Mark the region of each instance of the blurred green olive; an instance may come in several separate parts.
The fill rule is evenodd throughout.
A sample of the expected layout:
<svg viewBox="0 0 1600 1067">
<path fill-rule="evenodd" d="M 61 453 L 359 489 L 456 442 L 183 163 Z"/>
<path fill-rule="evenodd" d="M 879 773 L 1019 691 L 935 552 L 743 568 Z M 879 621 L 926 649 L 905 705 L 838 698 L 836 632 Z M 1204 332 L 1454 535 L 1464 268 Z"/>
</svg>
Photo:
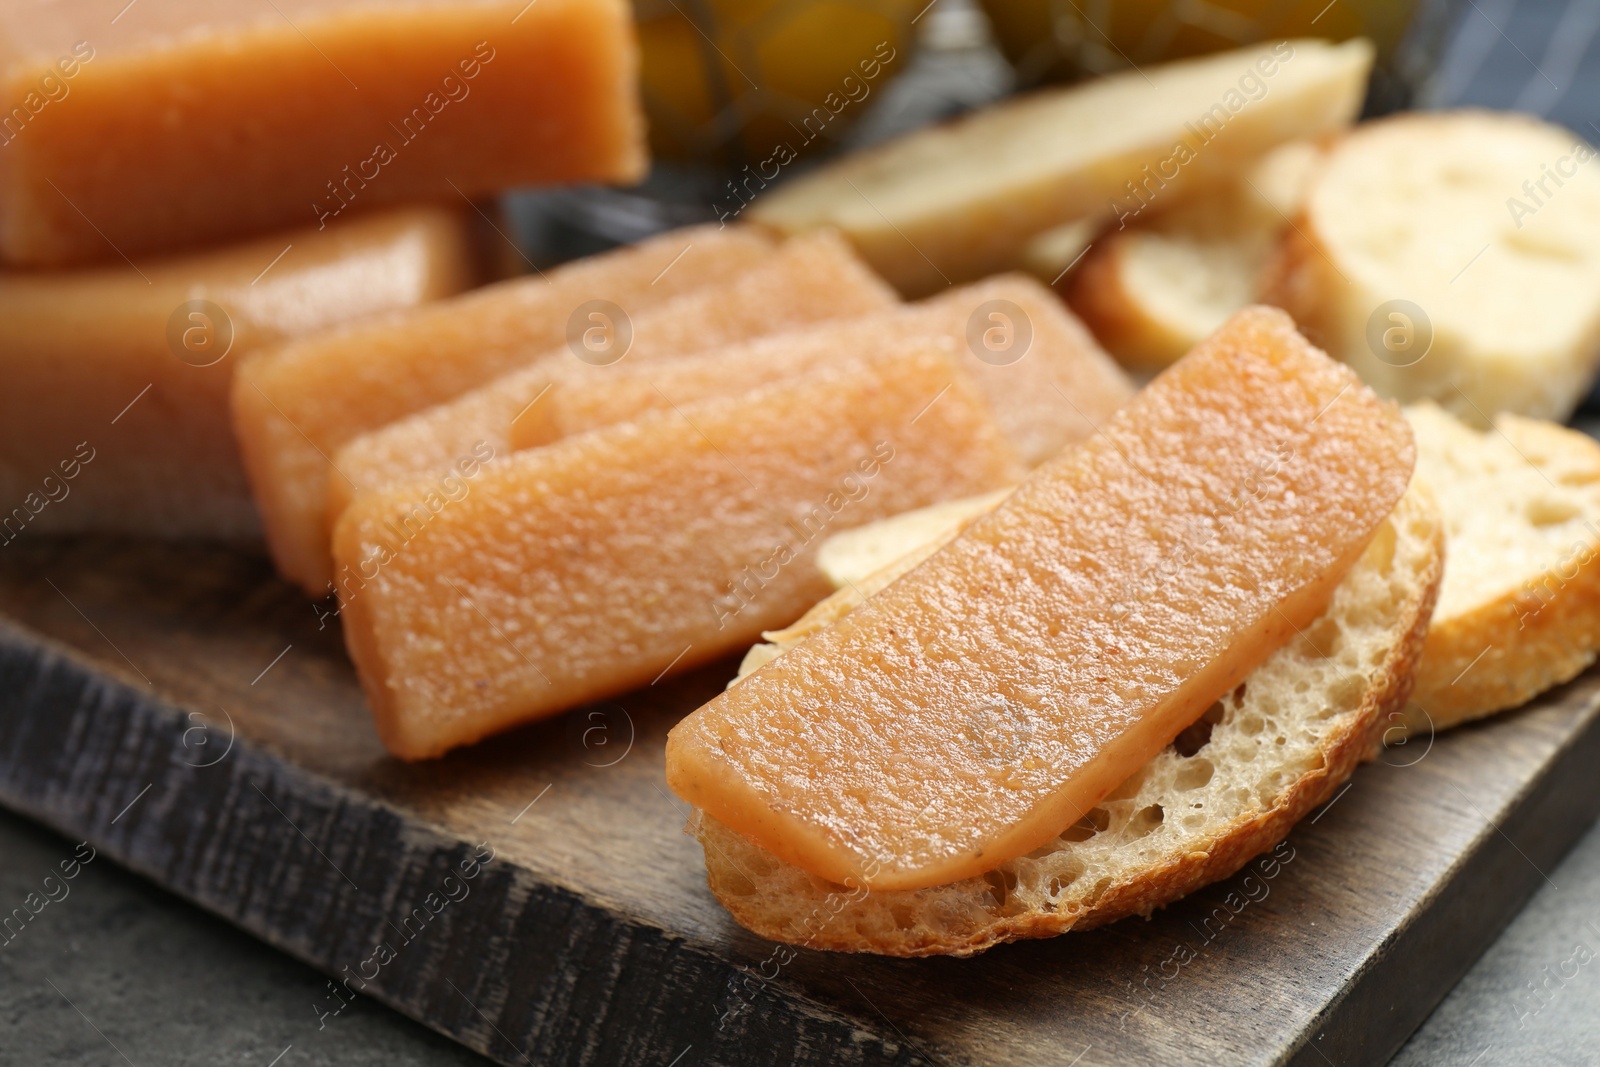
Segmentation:
<svg viewBox="0 0 1600 1067">
<path fill-rule="evenodd" d="M 864 111 L 868 100 L 906 63 L 913 35 L 911 23 L 926 0 L 823 0 L 635 0 L 635 12 L 641 43 L 641 81 L 653 152 L 662 159 L 727 165 L 771 156 L 779 144 L 787 144 L 800 156 L 811 146 L 832 145 Z"/>
</svg>

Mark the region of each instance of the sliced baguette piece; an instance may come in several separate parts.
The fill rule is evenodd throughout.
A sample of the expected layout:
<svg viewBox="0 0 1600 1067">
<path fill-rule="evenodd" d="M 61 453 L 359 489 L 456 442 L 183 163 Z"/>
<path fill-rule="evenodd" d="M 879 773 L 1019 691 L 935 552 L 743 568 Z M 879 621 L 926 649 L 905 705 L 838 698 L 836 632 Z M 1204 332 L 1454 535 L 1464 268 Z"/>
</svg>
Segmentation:
<svg viewBox="0 0 1600 1067">
<path fill-rule="evenodd" d="M 1158 370 L 1174 362 L 1220 326 L 1230 315 L 1257 299 L 1265 270 L 1290 219 L 1299 212 L 1304 190 L 1321 153 L 1313 142 L 1295 141 L 1269 152 L 1238 184 L 1198 198 L 1153 218 L 1148 224 L 1110 230 L 1094 243 L 1065 287 L 1067 300 L 1105 347 L 1125 365 L 1139 370 Z"/>
<path fill-rule="evenodd" d="M 1483 429 L 1497 411 L 1564 421 L 1588 388 L 1600 356 L 1600 167 L 1592 148 L 1571 132 L 1528 116 L 1478 111 L 1409 113 L 1359 126 L 1333 146 L 1308 189 L 1302 218 L 1287 232 L 1264 296 L 1289 311 L 1310 337 L 1353 366 L 1377 391 L 1404 402 L 1429 399 Z"/>
<path fill-rule="evenodd" d="M 1410 431 L 1400 413 L 1302 338 L 1282 312 L 1249 307 L 1121 409 L 1097 434 L 1032 472 L 1016 492 L 922 564 L 819 633 L 674 726 L 666 748 L 668 784 L 678 795 L 780 857 L 837 883 L 855 875 L 876 889 L 918 889 L 976 877 L 1054 840 L 1325 610 L 1334 592 L 1406 491 L 1415 464 Z M 972 742 L 975 715 L 1007 729 L 1009 754 Z"/>
<path fill-rule="evenodd" d="M 1186 215 L 1163 225 L 1109 233 L 1086 255 L 1067 288 L 1067 301 L 1106 349 L 1125 366 L 1133 370 L 1154 371 L 1171 364 L 1256 297 L 1258 271 L 1270 258 L 1277 234 L 1208 225 L 1190 226 L 1193 217 Z M 1210 216 L 1210 221 L 1226 223 L 1226 217 Z"/>
<path fill-rule="evenodd" d="M 862 600 L 941 549 L 977 518 L 993 510 L 1016 489 L 1012 486 L 984 494 L 949 500 L 882 519 L 832 535 L 819 546 L 816 559 L 818 569 L 837 592 L 851 586 Z M 743 658 L 737 676 L 728 683 L 729 688 L 782 653 L 787 648 L 829 624 L 838 616 L 822 610 L 813 610 L 783 630 L 763 632 L 764 642 L 751 647 Z"/>
<path fill-rule="evenodd" d="M 1162 209 L 1201 189 L 1218 185 L 1277 144 L 1342 128 L 1354 118 L 1362 102 L 1373 51 L 1364 39 L 1337 44 L 1299 38 L 1111 75 L 1079 85 L 1033 93 L 851 156 L 757 196 L 748 212 L 753 219 L 787 233 L 834 225 L 848 235 L 870 264 L 906 295 L 913 296 L 1021 265 L 1025 248 L 1040 232 L 1083 218 L 1106 219 L 1140 213 L 1152 202 Z"/>
<path fill-rule="evenodd" d="M 918 562 L 950 540 L 975 518 L 990 511 L 1010 494 L 1014 486 L 986 494 L 937 503 L 833 535 L 818 548 L 817 565 L 835 589 L 866 581 L 875 573 L 916 553 L 921 553 Z"/>
<path fill-rule="evenodd" d="M 774 857 L 700 812 L 692 816 L 689 829 L 704 844 L 710 888 L 738 922 L 761 936 L 811 948 L 904 956 L 971 955 L 1002 942 L 1092 928 L 1133 914 L 1144 915 L 1236 870 L 1285 837 L 1295 822 L 1325 800 L 1376 747 L 1385 727 L 1404 706 L 1440 580 L 1443 560 L 1443 525 L 1429 493 L 1415 482 L 1337 589 L 1325 615 L 1267 660 L 1157 757 L 1059 838 L 982 876 L 927 889 L 871 892 L 830 883 Z M 769 635 L 784 649 L 831 623 L 915 564 L 915 557 L 836 593 L 787 630 Z"/>
<path fill-rule="evenodd" d="M 1103 226 L 1103 220 L 1094 217 L 1070 221 L 1039 233 L 1026 244 L 1020 256 L 1020 266 L 1045 283 L 1054 286 L 1076 265 L 1081 262 Z"/>
<path fill-rule="evenodd" d="M 1418 475 L 1434 490 L 1448 531 L 1450 559 L 1404 723 L 1412 733 L 1435 731 L 1522 704 L 1542 692 L 1571 679 L 1595 662 L 1600 646 L 1600 446 L 1585 434 L 1550 423 L 1502 413 L 1491 432 L 1476 431 L 1430 403 L 1406 409 L 1418 446 Z"/>
</svg>

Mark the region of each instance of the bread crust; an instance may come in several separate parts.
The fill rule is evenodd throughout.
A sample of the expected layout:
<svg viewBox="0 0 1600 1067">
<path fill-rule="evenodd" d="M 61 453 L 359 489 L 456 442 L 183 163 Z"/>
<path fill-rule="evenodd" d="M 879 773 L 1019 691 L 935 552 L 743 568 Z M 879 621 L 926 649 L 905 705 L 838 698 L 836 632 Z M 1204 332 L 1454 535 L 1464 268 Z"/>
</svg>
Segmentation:
<svg viewBox="0 0 1600 1067">
<path fill-rule="evenodd" d="M 1426 537 L 1425 556 L 1389 631 L 1394 634 L 1381 663 L 1370 672 L 1358 706 L 1319 740 L 1319 763 L 1282 788 L 1269 806 L 1234 819 L 1200 849 L 1194 849 L 1106 886 L 1086 907 L 1052 910 L 1034 907 L 1015 915 L 993 916 L 960 932 L 945 933 L 921 924 L 912 929 L 896 929 L 893 937 L 866 934 L 855 925 L 830 921 L 844 909 L 841 903 L 815 928 L 807 923 L 833 900 L 865 899 L 865 890 L 835 886 L 807 917 L 796 915 L 794 906 L 813 902 L 799 893 L 782 902 L 755 892 L 748 870 L 777 871 L 784 865 L 764 851 L 698 812 L 688 828 L 705 845 L 710 890 L 740 924 L 762 936 L 811 948 L 912 957 L 934 955 L 969 956 L 1006 941 L 1053 936 L 1074 929 L 1090 929 L 1134 914 L 1145 915 L 1205 885 L 1233 875 L 1254 857 L 1284 840 L 1294 823 L 1326 800 L 1361 762 L 1375 755 L 1387 730 L 1397 721 L 1409 697 L 1443 572 L 1444 532 L 1431 497 L 1415 484 L 1398 510 L 1419 510 Z M 972 896 L 981 897 L 986 877 L 969 880 Z"/>
<path fill-rule="evenodd" d="M 1279 238 L 1304 202 L 1304 192 L 1325 149 L 1322 137 L 1284 143 L 1263 157 L 1230 184 L 1155 215 L 1128 228 L 1115 228 L 1099 235 L 1069 279 L 1059 287 L 1067 301 L 1119 361 L 1137 370 L 1158 371 L 1176 361 L 1232 314 L 1258 298 L 1265 268 L 1272 261 Z M 1178 255 L 1163 268 L 1161 260 Z"/>
<path fill-rule="evenodd" d="M 1253 858 L 1281 842 L 1299 820 L 1326 801 L 1349 778 L 1359 764 L 1373 758 L 1380 749 L 1387 731 L 1410 698 L 1443 571 L 1444 543 L 1442 528 L 1437 528 L 1433 572 L 1412 613 L 1410 626 L 1394 647 L 1363 698 L 1362 712 L 1329 738 L 1324 749 L 1324 767 L 1300 777 L 1273 809 L 1250 818 L 1242 818 L 1206 853 L 1191 853 L 1162 876 L 1129 884 L 1109 900 L 1103 899 L 1072 928 L 1089 929 L 1135 914 L 1147 917 L 1156 909 L 1210 883 L 1232 876 Z"/>
<path fill-rule="evenodd" d="M 1334 328 L 1339 318 L 1324 295 L 1330 291 L 1327 275 L 1330 267 L 1312 233 L 1316 230 L 1313 218 L 1303 208 L 1290 226 L 1282 232 L 1278 246 L 1262 274 L 1260 302 L 1286 310 L 1295 321 L 1297 328 L 1314 344 L 1337 357 L 1343 341 Z"/>
<path fill-rule="evenodd" d="M 1409 733 L 1441 730 L 1523 705 L 1537 695 L 1577 677 L 1600 657 L 1600 561 L 1600 538 L 1587 544 L 1587 562 L 1580 567 L 1577 576 L 1561 584 L 1553 599 L 1542 607 L 1530 603 L 1522 591 L 1509 593 L 1465 616 L 1445 622 L 1429 631 L 1413 697 L 1403 720 Z"/>
<path fill-rule="evenodd" d="M 1124 262 L 1129 244 L 1123 231 L 1106 234 L 1088 252 L 1066 283 L 1065 299 L 1074 312 L 1087 324 L 1097 340 L 1124 365 L 1138 370 L 1157 371 L 1171 364 L 1173 351 L 1186 348 L 1186 339 L 1177 336 L 1145 312 L 1138 299 L 1124 284 L 1126 267 Z"/>
<path fill-rule="evenodd" d="M 1529 577 L 1518 587 L 1463 614 L 1436 621 L 1427 635 L 1413 700 L 1404 712 L 1404 728 L 1411 733 L 1440 730 L 1520 706 L 1544 691 L 1571 680 L 1594 663 L 1600 653 L 1600 524 L 1590 523 L 1590 533 L 1555 565 Z M 1501 431 L 1518 438 L 1546 437 L 1545 451 L 1563 453 L 1567 462 L 1584 466 L 1591 477 L 1600 481 L 1600 444 L 1580 433 L 1534 420 L 1502 416 Z"/>
</svg>

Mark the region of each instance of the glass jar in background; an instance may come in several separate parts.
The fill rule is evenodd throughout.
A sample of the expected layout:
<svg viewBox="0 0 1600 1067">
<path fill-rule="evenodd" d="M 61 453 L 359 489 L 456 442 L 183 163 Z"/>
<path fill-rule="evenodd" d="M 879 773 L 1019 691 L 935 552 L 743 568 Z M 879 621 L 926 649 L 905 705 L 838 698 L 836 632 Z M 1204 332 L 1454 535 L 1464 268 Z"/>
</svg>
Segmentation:
<svg viewBox="0 0 1600 1067">
<path fill-rule="evenodd" d="M 634 0 L 641 52 L 641 92 L 650 127 L 651 150 L 657 160 L 737 169 L 791 152 L 802 157 L 837 147 L 865 110 L 868 100 L 907 64 L 914 39 L 912 23 L 927 0 Z"/>
<path fill-rule="evenodd" d="M 517 244 L 529 261 L 543 265 L 636 240 L 665 229 L 723 219 L 748 197 L 734 189 L 757 190 L 840 152 L 868 145 L 1027 88 L 1291 36 L 1372 37 L 1380 50 L 1365 113 L 1379 114 L 1408 105 L 1434 70 L 1456 0 L 634 0 L 641 47 L 641 93 L 650 127 L 653 167 L 646 181 L 630 189 L 598 187 L 513 195 L 504 201 Z"/>
<path fill-rule="evenodd" d="M 749 188 L 757 190 L 841 149 L 897 76 L 910 65 L 919 33 L 915 23 L 926 0 L 633 0 L 640 45 L 640 92 L 649 126 L 652 168 L 645 182 L 631 189 L 595 187 L 507 197 L 507 214 L 530 261 L 542 264 L 591 253 L 674 227 L 730 218 Z"/>
</svg>

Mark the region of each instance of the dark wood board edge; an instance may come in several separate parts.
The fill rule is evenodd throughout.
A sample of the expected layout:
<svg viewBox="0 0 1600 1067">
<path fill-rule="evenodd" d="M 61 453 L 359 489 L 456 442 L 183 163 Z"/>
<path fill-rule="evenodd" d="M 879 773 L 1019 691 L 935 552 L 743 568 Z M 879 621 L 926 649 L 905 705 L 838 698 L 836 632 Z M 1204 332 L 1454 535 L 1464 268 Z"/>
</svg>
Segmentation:
<svg viewBox="0 0 1600 1067">
<path fill-rule="evenodd" d="M 1387 1063 L 1514 918 L 1540 886 L 1550 883 L 1547 875 L 1584 835 L 1600 814 L 1600 785 L 1595 782 L 1594 768 L 1600 765 L 1600 713 L 1591 712 L 1570 742 L 1499 812 L 1477 812 L 1489 823 L 1474 847 L 1459 858 L 1448 882 L 1434 887 L 1431 904 L 1414 909 L 1412 919 L 1375 952 L 1360 975 L 1324 1007 L 1298 1050 L 1287 1060 L 1289 1067 L 1322 1067 Z M 1541 703 L 1558 702 L 1580 682 L 1542 697 Z M 1481 729 L 1488 723 L 1458 728 Z"/>
<path fill-rule="evenodd" d="M 667 1063 L 690 1045 L 698 1063 L 910 1065 L 921 1056 L 866 1017 L 851 1017 L 790 989 L 769 989 L 761 1012 L 720 1012 L 743 971 L 680 936 L 642 924 L 504 862 L 488 862 L 469 883 L 457 869 L 475 856 L 474 844 L 408 823 L 399 813 L 237 740 L 225 758 L 185 742 L 188 713 L 101 672 L 51 641 L 0 621 L 0 802 L 69 836 L 86 840 L 117 862 L 329 975 L 355 974 L 383 940 L 397 952 L 361 992 L 503 1064 Z M 451 894 L 467 892 L 407 941 L 391 921 L 441 887 Z"/>
<path fill-rule="evenodd" d="M 19 625 L 0 618 L 0 801 L 68 834 L 86 838 L 122 864 L 331 975 L 368 957 L 396 918 L 473 853 L 472 843 L 240 739 L 226 757 L 188 743 L 188 709 L 154 697 L 131 677 Z M 487 865 L 470 898 L 447 910 L 365 990 L 376 999 L 503 1063 L 667 1062 L 692 1045 L 698 1063 L 919 1063 L 922 1054 L 887 1023 L 803 981 L 773 983 L 762 990 L 759 1011 L 735 1010 L 719 1025 L 722 1009 L 745 1006 L 734 991 L 746 972 L 726 953 L 505 862 Z M 1356 980 L 1323 1010 L 1282 1062 L 1318 1064 L 1378 1063 L 1388 1058 L 1500 931 L 1600 808 L 1600 793 L 1586 788 L 1600 741 L 1590 679 L 1541 700 L 1581 712 L 1559 757 L 1487 814 L 1500 828 L 1487 824 L 1419 917 L 1372 951 Z M 951 1067 L 968 1057 L 942 1047 L 939 1063 Z M 1041 1064 L 1058 1050 L 1039 1048 Z"/>
</svg>

